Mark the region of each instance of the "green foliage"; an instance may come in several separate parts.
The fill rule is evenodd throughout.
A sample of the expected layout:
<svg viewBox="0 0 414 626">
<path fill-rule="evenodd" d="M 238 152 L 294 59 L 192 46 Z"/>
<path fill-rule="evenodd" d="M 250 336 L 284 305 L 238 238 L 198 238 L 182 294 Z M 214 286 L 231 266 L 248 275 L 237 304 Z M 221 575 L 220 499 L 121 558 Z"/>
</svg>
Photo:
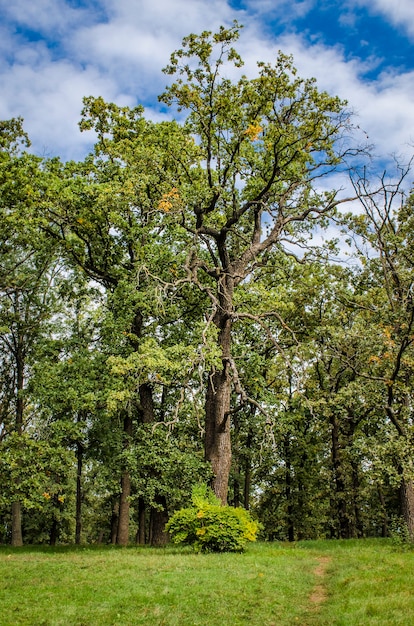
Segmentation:
<svg viewBox="0 0 414 626">
<path fill-rule="evenodd" d="M 280 52 L 272 65 L 261 63 L 253 80 L 242 74 L 243 61 L 234 48 L 240 29 L 236 21 L 231 28 L 186 37 L 165 71 L 172 81 L 159 100 L 184 112 L 183 123 L 147 121 L 142 108 L 121 107 L 97 97 L 85 98 L 80 129 L 96 133 L 95 151 L 79 164 L 43 159 L 24 151 L 29 144 L 20 118 L 0 123 L 0 434 L 0 515 L 7 516 L 13 500 L 21 502 L 27 539 L 39 540 L 38 528 L 73 517 L 74 449 L 82 466 L 78 502 L 82 499 L 84 536 L 96 538 L 117 514 L 120 475 L 128 471 L 131 487 L 124 499 L 136 514 L 138 502 L 156 510 L 162 498 L 172 511 L 186 503 L 193 482 L 217 476 L 216 459 L 202 452 L 206 397 L 215 397 L 213 433 L 228 425 L 228 442 L 216 450 L 232 449 L 233 503 L 249 502 L 260 515 L 266 538 L 290 538 L 376 534 L 395 510 L 400 476 L 412 477 L 413 418 L 411 396 L 414 375 L 413 246 L 414 195 L 397 211 L 392 204 L 400 189 L 389 187 L 371 195 L 365 179 L 354 183 L 364 205 L 363 214 L 343 219 L 360 261 L 346 268 L 327 262 L 336 245 L 311 246 L 315 226 L 326 229 L 342 198 L 319 179 L 348 164 L 350 119 L 345 102 L 318 90 L 314 80 L 299 79 L 291 58 Z M 243 509 L 223 507 L 204 486 L 193 490 L 192 506 L 177 512 L 168 526 L 175 542 L 191 544 L 199 551 L 239 550 L 257 535 L 257 525 Z M 298 264 L 293 250 L 301 250 Z"/>
<path fill-rule="evenodd" d="M 414 537 L 410 533 L 407 525 L 405 521 L 402 517 L 398 516 L 394 516 L 391 520 L 389 527 L 389 535 L 394 546 L 404 550 L 409 549 L 414 550 Z"/>
<path fill-rule="evenodd" d="M 226 506 L 221 506 L 219 501 L 210 489 L 204 486 L 198 486 L 193 489 L 192 500 L 193 506 L 179 510 L 171 517 L 165 529 L 171 534 L 173 543 L 191 545 L 195 551 L 206 552 L 242 552 L 247 542 L 256 540 L 259 525 L 245 509 Z"/>
<path fill-rule="evenodd" d="M 2 486 L 0 498 L 0 505 L 8 505 L 16 499 L 20 499 L 25 509 L 41 508 L 55 495 L 63 501 L 66 482 L 73 460 L 73 454 L 53 442 L 37 441 L 25 433 L 21 434 L 13 433 L 3 440 L 0 444 L 0 474 L 2 478 Z"/>
</svg>

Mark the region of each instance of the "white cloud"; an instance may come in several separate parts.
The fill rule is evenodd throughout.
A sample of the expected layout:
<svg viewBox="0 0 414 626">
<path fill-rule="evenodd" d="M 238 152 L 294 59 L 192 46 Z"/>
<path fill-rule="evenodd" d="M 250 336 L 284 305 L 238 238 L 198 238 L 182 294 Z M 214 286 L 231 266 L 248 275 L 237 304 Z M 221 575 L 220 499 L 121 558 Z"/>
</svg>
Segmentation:
<svg viewBox="0 0 414 626">
<path fill-rule="evenodd" d="M 287 35 L 276 40 L 264 37 L 263 22 L 272 10 L 307 13 L 316 0 L 289 3 L 285 0 L 269 4 L 267 0 L 248 0 L 243 11 L 237 11 L 229 6 L 226 0 L 136 0 L 101 0 L 98 13 L 93 13 L 92 9 L 76 8 L 64 0 L 16 0 L 12 3 L 0 0 L 0 9 L 5 18 L 0 29 L 0 55 L 4 62 L 0 66 L 0 118 L 22 115 L 37 151 L 76 157 L 81 157 L 90 138 L 79 133 L 77 125 L 84 95 L 95 95 L 122 104 L 148 103 L 151 108 L 147 114 L 154 119 L 162 119 L 155 99 L 169 79 L 160 71 L 168 62 L 170 53 L 181 45 L 182 37 L 190 33 L 216 29 L 221 24 L 230 24 L 235 17 L 245 24 L 238 47 L 245 61 L 244 71 L 251 76 L 256 72 L 256 60 L 274 61 L 279 48 L 293 55 L 300 75 L 316 77 L 320 87 L 349 100 L 350 107 L 358 113 L 357 123 L 366 131 L 379 153 L 388 154 L 401 151 L 408 142 L 414 140 L 413 73 L 381 75 L 375 82 L 367 83 L 363 78 L 364 72 L 375 66 L 376 60 L 371 58 L 363 64 L 356 60 L 347 61 L 340 46 L 331 48 L 318 44 L 311 46 L 298 35 Z M 47 46 L 44 41 L 23 41 L 23 35 L 6 28 L 7 19 L 16 19 L 19 24 L 55 36 L 59 41 L 59 47 Z M 410 15 L 411 2 L 387 3 L 380 0 L 370 0 L 377 9 L 390 3 L 389 16 Z M 358 3 L 362 6 L 367 0 L 348 0 L 347 6 Z"/>
<path fill-rule="evenodd" d="M 6 19 L 13 20 L 20 25 L 33 31 L 48 34 L 58 35 L 68 32 L 69 29 L 92 18 L 94 14 L 91 9 L 83 7 L 74 8 L 64 0 L 18 0 L 11 2 L 8 0 L 0 0 L 0 7 L 2 18 L 5 22 Z"/>
<path fill-rule="evenodd" d="M 0 89 L 3 93 L 7 84 L 7 99 L 2 98 L 0 104 L 0 117 L 4 119 L 21 115 L 25 121 L 25 128 L 31 139 L 36 152 L 50 156 L 60 155 L 64 157 L 81 158 L 91 142 L 91 135 L 81 134 L 78 127 L 83 96 L 93 93 L 102 95 L 108 99 L 122 99 L 122 94 L 117 93 L 115 84 L 98 73 L 93 67 L 81 71 L 65 61 L 34 66 L 21 64 L 17 65 L 0 75 Z M 123 96 L 124 104 L 133 104 L 132 100 Z"/>
<path fill-rule="evenodd" d="M 106 22 L 79 29 L 74 34 L 72 44 L 74 53 L 78 59 L 86 59 L 104 71 L 114 75 L 125 84 L 129 92 L 133 92 L 140 98 L 144 97 L 147 90 L 154 96 L 154 87 L 157 94 L 166 81 L 160 70 L 168 63 L 171 52 L 181 45 L 182 38 L 190 33 L 216 29 L 220 24 L 232 22 L 234 13 L 224 0 L 211 0 L 207 6 L 204 0 L 160 0 L 131 2 L 131 0 L 121 0 L 117 2 L 106 0 L 106 9 L 110 19 Z"/>
<path fill-rule="evenodd" d="M 76 8 L 64 0 L 16 0 L 12 3 L 0 0 L 0 8 L 6 25 L 9 19 L 11 28 L 0 27 L 0 54 L 4 61 L 0 68 L 0 118 L 22 115 L 36 151 L 77 157 L 81 156 L 90 137 L 80 134 L 77 126 L 82 105 L 82 97 L 86 95 L 102 95 L 105 99 L 122 104 L 136 105 L 137 101 L 156 104 L 158 94 L 164 89 L 167 79 L 160 70 L 168 63 L 171 52 L 181 45 L 182 38 L 190 32 L 199 32 L 204 29 L 216 29 L 220 24 L 231 23 L 235 13 L 224 0 L 211 0 L 208 5 L 202 0 L 101 0 L 98 12 L 82 7 Z M 24 32 L 26 28 L 33 32 L 41 33 L 47 40 L 25 39 Z M 147 113 L 154 119 L 165 117 L 154 109 Z M 58 48 L 52 43 L 58 40 Z"/>
<path fill-rule="evenodd" d="M 413 0 L 348 0 L 352 5 L 365 7 L 372 13 L 380 14 L 389 20 L 394 25 L 405 29 L 411 37 L 414 37 L 414 4 Z"/>
</svg>

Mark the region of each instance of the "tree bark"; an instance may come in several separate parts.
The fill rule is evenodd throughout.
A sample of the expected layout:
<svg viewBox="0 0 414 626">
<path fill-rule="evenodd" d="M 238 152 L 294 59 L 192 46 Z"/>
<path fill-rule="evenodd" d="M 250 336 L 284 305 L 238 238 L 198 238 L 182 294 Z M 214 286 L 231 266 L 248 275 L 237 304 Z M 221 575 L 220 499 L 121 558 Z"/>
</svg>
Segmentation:
<svg viewBox="0 0 414 626">
<path fill-rule="evenodd" d="M 156 503 L 163 508 L 159 509 L 154 507 L 151 511 L 151 518 L 150 522 L 151 528 L 151 545 L 157 547 L 164 546 L 168 541 L 168 534 L 165 530 L 165 526 L 168 521 L 168 515 L 167 504 L 165 496 L 155 496 Z"/>
<path fill-rule="evenodd" d="M 116 544 L 126 546 L 129 540 L 129 523 L 130 503 L 129 499 L 131 494 L 131 481 L 129 471 L 124 471 L 121 478 L 121 489 L 118 524 L 117 537 Z"/>
<path fill-rule="evenodd" d="M 406 525 L 411 539 L 414 539 L 414 484 L 412 480 L 407 480 L 403 478 L 401 483 L 400 490 L 400 494 L 401 514 Z"/>
<path fill-rule="evenodd" d="M 231 393 L 231 369 L 230 365 L 234 282 L 229 272 L 223 275 L 218 284 L 219 308 L 214 317 L 213 321 L 219 330 L 218 343 L 222 353 L 222 369 L 211 371 L 208 380 L 205 407 L 205 459 L 211 463 L 213 473 L 212 488 L 223 505 L 227 504 L 228 487 L 232 454 L 231 448 L 230 415 Z"/>
<path fill-rule="evenodd" d="M 49 536 L 49 545 L 51 546 L 55 546 L 57 542 L 59 534 L 59 526 L 58 521 L 54 518 L 52 522 L 52 523 Z"/>
<path fill-rule="evenodd" d="M 285 470 L 285 494 L 287 505 L 287 521 L 288 541 L 292 543 L 295 539 L 295 529 L 293 509 L 292 498 L 292 492 L 291 485 L 292 481 L 291 470 L 291 454 L 290 445 L 289 434 L 286 434 L 284 442 Z"/>
<path fill-rule="evenodd" d="M 116 544 L 117 540 L 118 527 L 119 519 L 119 499 L 117 498 L 113 504 L 112 509 L 111 520 L 111 524 L 110 533 L 111 531 L 110 540 L 110 544 Z"/>
<path fill-rule="evenodd" d="M 129 471 L 124 467 L 121 478 L 121 489 L 117 537 L 117 544 L 127 546 L 129 539 L 129 528 L 131 485 L 131 479 Z M 132 420 L 131 416 L 127 414 L 124 418 L 124 449 L 128 448 L 132 434 Z"/>
<path fill-rule="evenodd" d="M 221 371 L 210 374 L 207 389 L 205 411 L 205 459 L 211 463 L 212 470 L 214 477 L 212 481 L 212 488 L 223 505 L 227 505 L 228 486 L 231 462 L 230 412 L 230 399 L 231 383 L 228 364 L 225 360 Z"/>
<path fill-rule="evenodd" d="M 382 488 L 380 484 L 378 484 L 377 487 L 378 495 L 381 507 L 382 515 L 382 531 L 381 536 L 385 538 L 386 537 L 388 536 L 388 518 L 386 505 Z"/>
<path fill-rule="evenodd" d="M 24 381 L 24 360 L 23 339 L 18 335 L 17 342 L 17 347 L 15 355 L 16 361 L 16 378 L 17 390 L 16 403 L 15 426 L 15 431 L 21 436 L 23 429 L 24 401 L 23 397 Z M 12 535 L 11 546 L 23 546 L 22 527 L 22 509 L 20 500 L 13 502 L 11 507 L 12 525 Z"/>
<path fill-rule="evenodd" d="M 237 508 L 238 507 L 240 506 L 240 478 L 239 480 L 240 474 L 240 466 L 238 466 L 235 470 L 236 475 L 233 480 L 233 506 Z"/>
<path fill-rule="evenodd" d="M 136 543 L 140 545 L 145 545 L 146 539 L 146 535 L 145 531 L 146 525 L 146 507 L 144 499 L 141 496 L 138 501 L 138 527 L 136 537 Z"/>
<path fill-rule="evenodd" d="M 15 547 L 19 547 L 23 545 L 22 530 L 22 524 L 21 505 L 20 501 L 16 501 L 11 504 L 12 518 L 12 530 L 11 545 Z"/>
<path fill-rule="evenodd" d="M 168 510 L 166 496 L 155 494 L 155 502 L 160 505 L 160 508 L 156 507 L 151 507 L 150 518 L 150 545 L 157 546 L 165 545 L 168 540 L 168 535 L 165 531 L 165 526 L 168 521 Z M 156 418 L 153 394 L 153 389 L 149 383 L 140 384 L 139 392 L 141 413 L 141 419 L 144 424 L 154 423 Z M 145 503 L 142 503 L 144 508 L 143 515 L 139 517 L 139 542 L 145 543 Z"/>
<path fill-rule="evenodd" d="M 78 441 L 76 450 L 77 458 L 77 466 L 76 489 L 76 505 L 75 538 L 75 544 L 78 545 L 81 543 L 82 519 L 82 481 L 83 459 L 83 448 L 82 443 Z"/>
<path fill-rule="evenodd" d="M 244 469 L 244 487 L 243 491 L 244 497 L 244 508 L 249 511 L 250 508 L 250 502 L 251 480 L 251 456 L 250 452 L 252 447 L 253 437 L 253 433 L 250 429 L 246 441 L 246 447 L 248 451 L 245 458 Z"/>
<path fill-rule="evenodd" d="M 332 429 L 331 434 L 332 448 L 331 452 L 332 456 L 332 461 L 335 490 L 335 505 L 338 523 L 338 534 L 339 538 L 349 538 L 349 520 L 347 514 L 347 507 L 345 497 L 345 484 L 343 478 L 343 472 L 342 461 L 340 453 L 339 428 L 339 423 L 336 417 L 332 415 L 331 420 Z"/>
</svg>

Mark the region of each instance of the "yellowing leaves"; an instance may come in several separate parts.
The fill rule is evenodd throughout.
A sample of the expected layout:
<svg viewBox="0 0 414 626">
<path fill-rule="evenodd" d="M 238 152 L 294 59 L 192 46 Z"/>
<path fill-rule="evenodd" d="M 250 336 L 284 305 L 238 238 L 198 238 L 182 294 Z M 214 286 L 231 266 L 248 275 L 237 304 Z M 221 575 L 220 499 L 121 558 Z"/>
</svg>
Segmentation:
<svg viewBox="0 0 414 626">
<path fill-rule="evenodd" d="M 174 187 L 168 192 L 163 194 L 161 199 L 158 204 L 158 209 L 165 212 L 169 212 L 179 200 L 179 194 L 178 189 Z"/>
<path fill-rule="evenodd" d="M 263 127 L 257 122 L 252 122 L 247 128 L 244 132 L 244 133 L 248 138 L 252 142 L 257 140 L 260 134 L 263 130 Z"/>
</svg>

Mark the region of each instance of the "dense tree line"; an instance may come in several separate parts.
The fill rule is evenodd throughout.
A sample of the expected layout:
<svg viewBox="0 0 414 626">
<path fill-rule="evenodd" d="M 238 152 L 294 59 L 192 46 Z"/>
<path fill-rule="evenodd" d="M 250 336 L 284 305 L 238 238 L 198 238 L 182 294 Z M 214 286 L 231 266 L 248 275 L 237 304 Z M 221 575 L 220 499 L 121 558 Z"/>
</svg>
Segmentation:
<svg viewBox="0 0 414 626">
<path fill-rule="evenodd" d="M 50 541 L 163 543 L 169 514 L 187 503 L 194 483 L 210 483 L 221 502 L 254 510 L 268 539 L 386 535 L 393 517 L 402 517 L 412 535 L 414 531 L 414 503 L 412 457 L 413 297 L 413 198 L 404 196 L 404 180 L 410 168 L 401 169 L 397 180 L 368 180 L 365 167 L 366 148 L 357 145 L 347 104 L 317 89 L 315 82 L 298 78 L 291 59 L 280 53 L 274 65 L 259 63 L 257 76 L 251 80 L 242 74 L 242 60 L 233 47 L 238 35 L 238 27 L 186 37 L 165 71 L 174 80 L 159 99 L 184 120 L 156 123 L 145 118 L 143 108 L 124 108 L 95 97 L 85 98 L 80 127 L 96 137 L 94 150 L 81 163 L 34 157 L 19 118 L 0 123 L 0 377 L 0 541 L 13 543 Z M 332 173 L 350 172 L 350 195 L 327 189 Z M 321 238 L 322 231 L 335 225 L 337 242 Z"/>
</svg>

